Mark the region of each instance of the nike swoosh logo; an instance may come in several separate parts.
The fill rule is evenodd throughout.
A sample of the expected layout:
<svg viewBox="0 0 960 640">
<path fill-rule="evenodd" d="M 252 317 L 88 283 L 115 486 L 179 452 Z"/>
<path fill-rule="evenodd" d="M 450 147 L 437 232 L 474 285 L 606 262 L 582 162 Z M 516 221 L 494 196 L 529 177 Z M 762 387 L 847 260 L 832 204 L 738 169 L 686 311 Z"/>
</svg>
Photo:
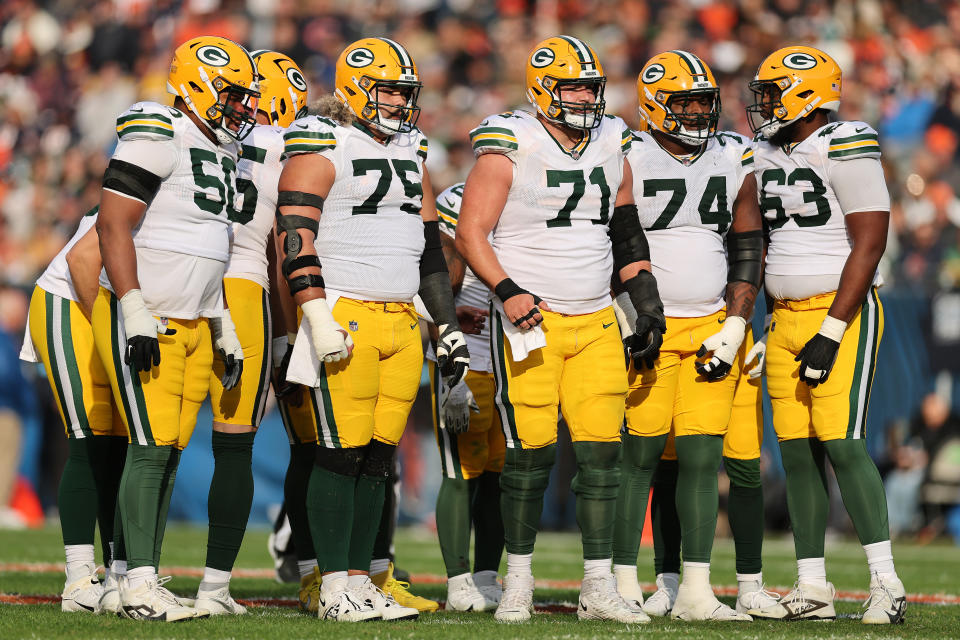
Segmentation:
<svg viewBox="0 0 960 640">
<path fill-rule="evenodd" d="M 608 328 L 614 324 L 614 322 L 610 322 L 612 323 L 602 323 L 603 330 Z"/>
<path fill-rule="evenodd" d="M 414 329 L 418 326 L 417 323 L 414 323 L 410 325 L 411 330 L 412 329 Z"/>
<path fill-rule="evenodd" d="M 144 108 L 143 107 L 135 108 L 131 107 L 129 110 L 129 111 L 134 112 L 143 112 L 144 110 Z"/>
<path fill-rule="evenodd" d="M 855 129 L 855 133 L 861 133 L 861 132 L 866 130 L 866 127 L 861 127 L 863 128 L 859 128 Z"/>
<path fill-rule="evenodd" d="M 308 125 L 298 124 L 296 126 L 304 130 L 308 128 Z"/>
<path fill-rule="evenodd" d="M 447 206 L 452 207 L 455 205 L 455 201 L 454 201 L 449 198 L 445 198 L 445 200 L 447 204 Z"/>
</svg>

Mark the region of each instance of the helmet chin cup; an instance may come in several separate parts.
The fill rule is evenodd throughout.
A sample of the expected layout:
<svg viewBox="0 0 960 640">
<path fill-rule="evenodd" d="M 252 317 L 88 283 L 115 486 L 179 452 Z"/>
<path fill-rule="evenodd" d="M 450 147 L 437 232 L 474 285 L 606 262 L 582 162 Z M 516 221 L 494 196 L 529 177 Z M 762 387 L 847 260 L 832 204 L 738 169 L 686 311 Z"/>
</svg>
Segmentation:
<svg viewBox="0 0 960 640">
<path fill-rule="evenodd" d="M 234 143 L 238 141 L 238 139 L 233 133 L 221 126 L 217 126 L 212 128 L 214 134 L 220 144 L 225 146 Z"/>
</svg>

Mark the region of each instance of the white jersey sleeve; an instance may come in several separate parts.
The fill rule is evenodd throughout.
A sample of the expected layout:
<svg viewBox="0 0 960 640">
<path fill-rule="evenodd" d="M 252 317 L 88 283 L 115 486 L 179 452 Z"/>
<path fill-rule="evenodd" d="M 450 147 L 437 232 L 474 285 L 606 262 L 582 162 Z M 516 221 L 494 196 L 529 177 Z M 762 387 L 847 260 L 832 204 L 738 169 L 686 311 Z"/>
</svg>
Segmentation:
<svg viewBox="0 0 960 640">
<path fill-rule="evenodd" d="M 48 292 L 65 299 L 77 302 L 78 298 L 72 280 L 66 258 L 68 252 L 96 223 L 99 208 L 95 207 L 85 214 L 81 220 L 77 230 L 68 242 L 55 257 L 38 279 L 37 286 Z"/>
<path fill-rule="evenodd" d="M 238 165 L 237 190 L 242 199 L 242 204 L 232 215 L 234 239 L 225 277 L 250 279 L 265 289 L 269 288 L 267 269 L 266 245 L 274 224 L 278 190 L 278 183 L 282 167 L 280 158 L 284 150 L 283 129 L 268 125 L 258 125 L 243 142 Z"/>
</svg>

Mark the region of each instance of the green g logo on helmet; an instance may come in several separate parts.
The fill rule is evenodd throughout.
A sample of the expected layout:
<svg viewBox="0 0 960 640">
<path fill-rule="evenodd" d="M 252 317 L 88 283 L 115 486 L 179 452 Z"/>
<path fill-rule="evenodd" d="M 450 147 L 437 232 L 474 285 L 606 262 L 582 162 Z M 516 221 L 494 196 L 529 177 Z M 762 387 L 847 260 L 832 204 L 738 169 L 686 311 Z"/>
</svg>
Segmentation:
<svg viewBox="0 0 960 640">
<path fill-rule="evenodd" d="M 196 53 L 197 58 L 205 65 L 216 67 L 223 67 L 230 63 L 230 55 L 222 48 L 215 45 L 206 45 L 198 49 Z"/>
</svg>

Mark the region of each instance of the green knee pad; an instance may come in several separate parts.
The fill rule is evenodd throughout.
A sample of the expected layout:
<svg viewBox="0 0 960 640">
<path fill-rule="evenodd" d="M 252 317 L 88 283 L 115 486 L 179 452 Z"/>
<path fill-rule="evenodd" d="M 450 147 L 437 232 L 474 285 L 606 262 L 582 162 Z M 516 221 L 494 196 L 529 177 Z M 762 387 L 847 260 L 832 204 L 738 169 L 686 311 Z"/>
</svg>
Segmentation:
<svg viewBox="0 0 960 640">
<path fill-rule="evenodd" d="M 572 488 L 577 498 L 576 507 L 577 519 L 582 535 L 584 559 L 604 559 L 612 557 L 612 548 L 617 496 L 620 480 L 619 443 L 575 442 L 573 446 L 577 461 L 578 470 L 572 484 Z"/>
<path fill-rule="evenodd" d="M 532 553 L 542 511 L 543 496 L 548 483 L 556 452 L 556 445 L 552 444 L 545 447 L 534 449 L 507 448 L 504 467 L 500 478 L 501 492 L 501 512 L 504 525 L 506 548 L 509 553 L 518 554 Z"/>
</svg>

